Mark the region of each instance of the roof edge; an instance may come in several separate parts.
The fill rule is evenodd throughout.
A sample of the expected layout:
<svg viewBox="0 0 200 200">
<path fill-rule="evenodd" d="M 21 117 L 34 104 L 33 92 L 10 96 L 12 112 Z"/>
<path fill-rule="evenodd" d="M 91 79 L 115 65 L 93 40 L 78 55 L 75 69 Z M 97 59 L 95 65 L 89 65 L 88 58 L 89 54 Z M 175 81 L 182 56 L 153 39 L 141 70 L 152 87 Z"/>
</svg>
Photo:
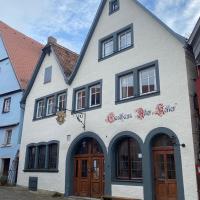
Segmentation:
<svg viewBox="0 0 200 200">
<path fill-rule="evenodd" d="M 196 23 L 194 28 L 189 38 L 188 43 L 191 45 L 193 42 L 195 38 L 196 34 L 198 31 L 199 29 L 200 31 L 200 16 Z"/>
</svg>

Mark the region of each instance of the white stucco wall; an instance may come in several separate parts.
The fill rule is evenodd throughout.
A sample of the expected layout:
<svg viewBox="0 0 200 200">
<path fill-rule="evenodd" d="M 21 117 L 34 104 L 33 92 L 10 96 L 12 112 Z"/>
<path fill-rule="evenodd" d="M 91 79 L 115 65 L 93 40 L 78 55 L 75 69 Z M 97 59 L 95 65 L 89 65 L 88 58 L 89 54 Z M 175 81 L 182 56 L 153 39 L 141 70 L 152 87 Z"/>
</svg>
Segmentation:
<svg viewBox="0 0 200 200">
<path fill-rule="evenodd" d="M 130 0 L 120 2 L 120 10 L 112 15 L 108 16 L 108 1 L 97 26 L 79 70 L 71 86 L 66 86 L 61 72 L 53 56 L 46 57 L 32 89 L 26 101 L 26 106 L 20 157 L 18 185 L 28 186 L 28 176 L 38 176 L 38 187 L 42 189 L 56 191 L 64 193 L 65 181 L 65 162 L 68 148 L 74 138 L 83 132 L 81 125 L 74 117 L 67 113 L 66 123 L 60 127 L 56 122 L 55 117 L 33 122 L 33 115 L 35 99 L 64 89 L 68 88 L 67 108 L 71 110 L 73 89 L 80 86 L 103 78 L 102 104 L 102 108 L 87 112 L 86 127 L 86 131 L 90 131 L 99 135 L 107 147 L 114 136 L 123 131 L 131 131 L 137 134 L 144 141 L 149 132 L 158 127 L 165 127 L 170 129 L 177 134 L 180 143 L 186 144 L 186 148 L 181 148 L 182 163 L 185 195 L 185 200 L 197 200 L 197 192 L 195 172 L 195 165 L 193 145 L 190 103 L 189 98 L 188 80 L 186 67 L 185 52 L 182 44 L 169 33 L 162 26 Z M 158 59 L 159 65 L 160 87 L 161 94 L 157 96 L 116 105 L 115 104 L 115 74 L 144 64 Z M 44 173 L 23 173 L 25 156 L 26 145 L 30 143 L 43 141 L 47 142 L 54 139 L 60 141 L 59 160 L 59 173 L 52 174 Z M 130 24 L 132 22 L 134 26 L 134 48 L 119 54 L 98 63 L 98 40 Z M 154 111 L 155 106 L 160 103 L 167 105 L 176 105 L 175 112 L 168 113 L 162 117 L 154 116 L 145 117 L 145 119 L 140 120 L 135 117 L 135 110 L 141 107 Z M 112 195 L 143 199 L 143 186 L 128 186 L 112 185 Z M 106 117 L 111 111 L 117 115 L 121 113 L 133 113 L 133 119 L 121 121 L 117 121 L 111 124 L 105 122 Z M 43 85 L 44 72 L 44 68 L 53 65 L 53 77 L 51 83 Z M 67 141 L 67 135 L 71 135 L 71 141 Z"/>
</svg>

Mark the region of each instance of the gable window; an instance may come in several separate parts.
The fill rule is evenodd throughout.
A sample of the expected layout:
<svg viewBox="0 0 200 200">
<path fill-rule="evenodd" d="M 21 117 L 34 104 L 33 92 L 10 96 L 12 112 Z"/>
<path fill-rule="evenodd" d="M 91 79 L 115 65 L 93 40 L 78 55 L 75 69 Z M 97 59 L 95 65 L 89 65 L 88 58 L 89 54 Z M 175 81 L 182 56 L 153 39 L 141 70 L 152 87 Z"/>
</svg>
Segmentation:
<svg viewBox="0 0 200 200">
<path fill-rule="evenodd" d="M 130 74 L 123 76 L 120 77 L 120 99 L 124 99 L 129 98 L 134 96 L 134 80 L 132 72 L 131 74 Z"/>
<path fill-rule="evenodd" d="M 37 106 L 36 110 L 37 108 L 36 113 L 36 118 L 39 119 L 37 118 L 42 118 L 43 117 L 44 109 L 44 100 L 40 100 L 38 101 L 37 102 Z"/>
<path fill-rule="evenodd" d="M 157 90 L 156 78 L 156 74 L 155 67 L 153 67 L 146 69 L 142 70 L 138 73 L 140 73 L 140 94 L 146 94 L 154 92 Z"/>
<path fill-rule="evenodd" d="M 54 95 L 53 97 L 49 97 L 47 100 L 47 107 L 46 112 L 46 116 L 49 116 L 54 114 Z"/>
<path fill-rule="evenodd" d="M 118 46 L 119 50 L 120 50 L 130 47 L 132 44 L 132 36 L 131 29 L 129 29 L 123 32 L 118 35 Z"/>
<path fill-rule="evenodd" d="M 126 138 L 119 141 L 116 146 L 116 177 L 117 179 L 126 180 L 141 180 L 142 178 L 142 156 L 141 150 L 138 143 L 135 139 L 130 138 Z"/>
<path fill-rule="evenodd" d="M 121 52 L 129 49 L 133 47 L 133 24 L 131 24 L 127 26 L 105 37 L 99 40 L 99 61 L 100 61 L 107 58 L 117 54 Z"/>
<path fill-rule="evenodd" d="M 11 143 L 12 134 L 12 130 L 6 130 L 5 135 L 4 145 L 10 145 Z"/>
<path fill-rule="evenodd" d="M 119 0 L 111 0 L 109 6 L 109 14 L 111 14 L 119 10 Z"/>
<path fill-rule="evenodd" d="M 76 92 L 76 110 L 81 110 L 85 108 L 86 106 L 86 92 L 84 88 L 83 90 L 81 90 Z"/>
<path fill-rule="evenodd" d="M 62 93 L 64 94 L 60 94 L 58 95 L 57 110 L 60 111 L 64 111 L 66 108 L 66 93 Z"/>
<path fill-rule="evenodd" d="M 4 100 L 3 107 L 3 111 L 1 112 L 6 113 L 10 112 L 11 98 L 10 96 L 9 98 L 5 98 Z"/>
<path fill-rule="evenodd" d="M 116 104 L 121 103 L 128 101 L 135 100 L 151 96 L 158 95 L 160 94 L 159 75 L 158 61 L 154 61 L 138 67 L 116 74 Z"/>
<path fill-rule="evenodd" d="M 59 142 L 57 141 L 50 141 L 52 142 L 45 143 L 41 143 L 30 145 L 28 145 L 27 150 L 26 158 L 25 169 L 24 171 L 30 171 L 49 172 L 57 172 L 58 170 L 58 160 Z"/>
<path fill-rule="evenodd" d="M 45 84 L 51 82 L 52 74 L 52 66 L 45 68 L 44 81 Z"/>
<path fill-rule="evenodd" d="M 100 105 L 101 92 L 100 89 L 101 88 L 100 84 L 96 84 L 98 85 L 95 85 L 91 87 L 90 88 L 90 107 L 92 107 Z"/>
<path fill-rule="evenodd" d="M 114 50 L 114 43 L 113 38 L 109 38 L 111 39 L 105 40 L 102 44 L 102 57 L 106 57 L 112 54 L 113 54 Z"/>
</svg>

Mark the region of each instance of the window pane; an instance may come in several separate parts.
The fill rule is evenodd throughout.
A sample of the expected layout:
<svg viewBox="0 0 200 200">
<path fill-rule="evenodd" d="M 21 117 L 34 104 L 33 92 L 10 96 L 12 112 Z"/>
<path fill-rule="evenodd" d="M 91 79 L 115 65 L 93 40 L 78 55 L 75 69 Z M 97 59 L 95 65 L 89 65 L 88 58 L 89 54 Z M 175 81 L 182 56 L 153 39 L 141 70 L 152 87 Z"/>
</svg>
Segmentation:
<svg viewBox="0 0 200 200">
<path fill-rule="evenodd" d="M 54 112 L 54 97 L 51 97 L 47 99 L 47 108 L 46 115 L 48 116 L 53 114 Z"/>
<path fill-rule="evenodd" d="M 78 91 L 76 94 L 76 109 L 79 110 L 84 109 L 86 106 L 86 95 L 85 90 L 80 90 L 82 91 Z"/>
<path fill-rule="evenodd" d="M 114 42 L 113 44 L 113 39 L 109 39 L 111 40 L 105 41 L 103 42 L 102 47 L 102 57 L 105 57 L 112 54 L 113 52 L 113 48 L 114 50 L 113 46 Z"/>
<path fill-rule="evenodd" d="M 87 177 L 88 175 L 88 168 L 87 164 L 88 164 L 87 160 L 82 160 L 81 167 L 82 165 L 81 170 L 81 177 Z"/>
<path fill-rule="evenodd" d="M 175 163 L 174 159 L 174 155 L 172 154 L 168 154 L 167 157 L 167 169 L 168 179 L 176 179 Z"/>
<path fill-rule="evenodd" d="M 28 163 L 27 168 L 29 169 L 33 169 L 35 164 L 35 157 L 36 151 L 36 147 L 29 147 L 28 150 Z"/>
<path fill-rule="evenodd" d="M 46 150 L 46 146 L 44 145 L 40 146 L 38 148 L 38 168 L 40 169 L 44 169 L 45 168 L 45 164 Z"/>
<path fill-rule="evenodd" d="M 61 111 L 65 110 L 66 106 L 66 93 L 62 94 L 61 93 L 58 97 L 57 111 Z"/>
<path fill-rule="evenodd" d="M 56 144 L 50 144 L 49 147 L 49 151 L 48 164 L 48 168 L 51 169 L 56 169 L 57 167 L 57 163 L 58 149 L 58 145 Z"/>
<path fill-rule="evenodd" d="M 132 45 L 130 44 L 132 43 L 131 40 L 131 31 L 129 30 L 127 31 L 126 31 L 122 33 L 118 36 L 118 40 L 120 40 L 118 42 L 119 46 L 119 50 L 125 49 L 126 48 Z"/>
<path fill-rule="evenodd" d="M 100 104 L 100 95 L 101 97 L 100 92 L 100 87 L 101 87 L 99 83 L 98 85 L 92 86 L 90 89 L 90 106 L 93 107 L 91 106 L 96 106 Z"/>
<path fill-rule="evenodd" d="M 10 111 L 11 98 L 8 98 L 4 99 L 3 113 L 4 112 L 5 113 Z"/>
<path fill-rule="evenodd" d="M 133 74 L 129 74 L 129 75 L 124 76 L 120 78 L 120 99 L 123 99 L 134 96 L 134 83 Z"/>
<path fill-rule="evenodd" d="M 37 105 L 36 118 L 41 118 L 43 116 L 44 108 L 44 101 L 42 100 L 40 101 L 39 102 L 38 100 Z"/>
</svg>

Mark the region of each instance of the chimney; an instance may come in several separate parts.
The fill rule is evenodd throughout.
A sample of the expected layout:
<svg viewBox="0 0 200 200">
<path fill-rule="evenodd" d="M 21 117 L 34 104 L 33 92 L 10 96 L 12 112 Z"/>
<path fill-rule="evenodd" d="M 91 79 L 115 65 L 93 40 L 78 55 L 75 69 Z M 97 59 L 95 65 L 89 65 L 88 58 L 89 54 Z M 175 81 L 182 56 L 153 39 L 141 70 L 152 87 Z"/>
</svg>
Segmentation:
<svg viewBox="0 0 200 200">
<path fill-rule="evenodd" d="M 48 44 L 56 44 L 57 42 L 56 38 L 52 37 L 54 36 L 49 36 L 48 39 Z"/>
</svg>

